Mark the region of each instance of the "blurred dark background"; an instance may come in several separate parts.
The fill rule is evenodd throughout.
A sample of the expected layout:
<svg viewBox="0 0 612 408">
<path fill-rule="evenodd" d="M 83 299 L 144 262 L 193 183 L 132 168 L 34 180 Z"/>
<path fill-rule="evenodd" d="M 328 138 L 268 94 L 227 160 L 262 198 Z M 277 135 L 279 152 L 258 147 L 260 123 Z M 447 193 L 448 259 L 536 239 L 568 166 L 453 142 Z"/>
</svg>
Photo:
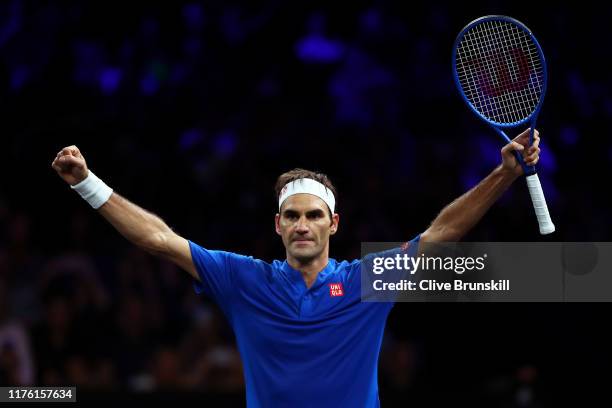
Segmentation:
<svg viewBox="0 0 612 408">
<path fill-rule="evenodd" d="M 525 184 L 519 179 L 466 239 L 473 241 L 606 241 L 610 239 L 609 167 L 612 157 L 608 123 L 612 115 L 609 9 L 579 3 L 537 8 L 534 2 L 494 1 L 440 3 L 372 2 L 269 2 L 258 5 L 231 1 L 177 2 L 160 5 L 100 1 L 0 1 L 0 93 L 2 148 L 0 195 L 0 385 L 77 385 L 79 398 L 178 398 L 218 405 L 245 405 L 240 358 L 227 323 L 211 301 L 193 294 L 187 274 L 132 247 L 66 185 L 49 166 L 61 147 L 76 143 L 94 172 L 122 195 L 161 216 L 179 233 L 205 247 L 239 252 L 267 260 L 284 258 L 284 249 L 272 226 L 276 203 L 273 188 L 277 175 L 297 166 L 326 172 L 338 188 L 341 229 L 332 241 L 332 258 L 358 258 L 361 241 L 403 241 L 424 230 L 442 207 L 474 185 L 499 163 L 501 144 L 494 131 L 474 117 L 460 99 L 452 81 L 450 56 L 454 37 L 467 22 L 486 14 L 510 14 L 534 30 L 549 63 L 549 87 L 538 127 L 544 140 L 539 173 L 558 232 L 547 238 L 539 235 Z M 435 406 L 443 404 L 501 407 L 560 406 L 574 400 L 587 407 L 607 387 L 611 365 L 609 304 L 449 304 L 396 304 L 390 316 L 380 363 L 380 396 L 383 406 Z"/>
</svg>

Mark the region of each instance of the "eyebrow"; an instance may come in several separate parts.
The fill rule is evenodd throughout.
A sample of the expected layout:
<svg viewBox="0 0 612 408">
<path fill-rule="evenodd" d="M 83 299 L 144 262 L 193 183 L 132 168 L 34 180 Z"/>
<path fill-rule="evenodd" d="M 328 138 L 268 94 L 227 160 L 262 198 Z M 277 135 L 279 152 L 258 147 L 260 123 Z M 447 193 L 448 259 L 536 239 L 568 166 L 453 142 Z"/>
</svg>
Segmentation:
<svg viewBox="0 0 612 408">
<path fill-rule="evenodd" d="M 320 209 L 313 209 L 315 210 L 310 210 L 306 212 L 306 216 L 324 215 L 324 211 Z M 283 211 L 283 216 L 296 216 L 300 214 L 295 210 L 289 209 L 288 209 Z"/>
</svg>

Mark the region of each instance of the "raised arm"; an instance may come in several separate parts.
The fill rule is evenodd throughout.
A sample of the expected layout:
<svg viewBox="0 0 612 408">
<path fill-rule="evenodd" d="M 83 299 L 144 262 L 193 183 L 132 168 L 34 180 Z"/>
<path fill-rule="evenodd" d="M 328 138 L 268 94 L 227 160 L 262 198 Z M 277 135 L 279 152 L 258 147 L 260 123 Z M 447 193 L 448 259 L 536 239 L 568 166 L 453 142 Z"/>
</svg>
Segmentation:
<svg viewBox="0 0 612 408">
<path fill-rule="evenodd" d="M 521 153 L 527 165 L 535 165 L 539 159 L 539 134 L 537 129 L 534 133 L 534 145 L 525 150 L 529 143 L 529 128 L 513 140 L 501 149 L 502 163 L 477 185 L 444 208 L 425 232 L 421 236 L 420 242 L 454 242 L 459 240 L 479 221 L 493 204 L 501 195 L 523 172 L 522 168 L 514 156 L 515 149 Z"/>
<path fill-rule="evenodd" d="M 187 240 L 174 233 L 162 219 L 131 202 L 111 190 L 94 175 L 87 167 L 86 161 L 75 145 L 63 148 L 53 161 L 52 166 L 60 176 L 64 180 L 80 193 L 103 217 L 113 225 L 118 232 L 135 245 L 156 256 L 162 257 L 171 261 L 192 275 L 195 279 L 200 280 L 191 257 L 191 252 Z M 96 179 L 95 185 L 91 182 Z"/>
</svg>

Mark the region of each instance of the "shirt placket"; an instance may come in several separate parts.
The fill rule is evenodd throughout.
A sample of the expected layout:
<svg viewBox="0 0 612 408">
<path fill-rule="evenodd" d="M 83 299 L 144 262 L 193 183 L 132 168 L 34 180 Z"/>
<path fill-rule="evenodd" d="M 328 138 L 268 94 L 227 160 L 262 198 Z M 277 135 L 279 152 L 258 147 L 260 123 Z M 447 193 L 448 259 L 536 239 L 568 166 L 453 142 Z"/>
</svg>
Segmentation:
<svg viewBox="0 0 612 408">
<path fill-rule="evenodd" d="M 300 317 L 306 316 L 310 315 L 312 310 L 313 294 L 310 290 L 307 290 L 301 299 L 300 306 Z"/>
</svg>

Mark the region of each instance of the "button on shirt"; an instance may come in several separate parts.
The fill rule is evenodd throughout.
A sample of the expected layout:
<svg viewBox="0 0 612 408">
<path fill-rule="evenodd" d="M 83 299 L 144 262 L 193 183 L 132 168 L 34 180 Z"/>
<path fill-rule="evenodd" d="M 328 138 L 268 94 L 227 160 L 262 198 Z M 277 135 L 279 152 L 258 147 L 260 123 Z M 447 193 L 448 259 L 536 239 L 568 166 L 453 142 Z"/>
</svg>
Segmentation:
<svg viewBox="0 0 612 408">
<path fill-rule="evenodd" d="M 307 288 L 301 273 L 285 262 L 276 260 L 271 263 L 233 253 L 205 249 L 190 241 L 191 254 L 201 281 L 195 284 L 196 292 L 208 295 L 219 305 L 234 331 L 244 368 L 248 407 L 379 407 L 377 376 L 378 358 L 386 320 L 393 303 L 380 303 L 361 302 L 361 260 L 339 262 L 330 258 L 327 265 L 318 275 L 311 287 Z M 410 243 L 416 252 L 418 236 Z"/>
</svg>

